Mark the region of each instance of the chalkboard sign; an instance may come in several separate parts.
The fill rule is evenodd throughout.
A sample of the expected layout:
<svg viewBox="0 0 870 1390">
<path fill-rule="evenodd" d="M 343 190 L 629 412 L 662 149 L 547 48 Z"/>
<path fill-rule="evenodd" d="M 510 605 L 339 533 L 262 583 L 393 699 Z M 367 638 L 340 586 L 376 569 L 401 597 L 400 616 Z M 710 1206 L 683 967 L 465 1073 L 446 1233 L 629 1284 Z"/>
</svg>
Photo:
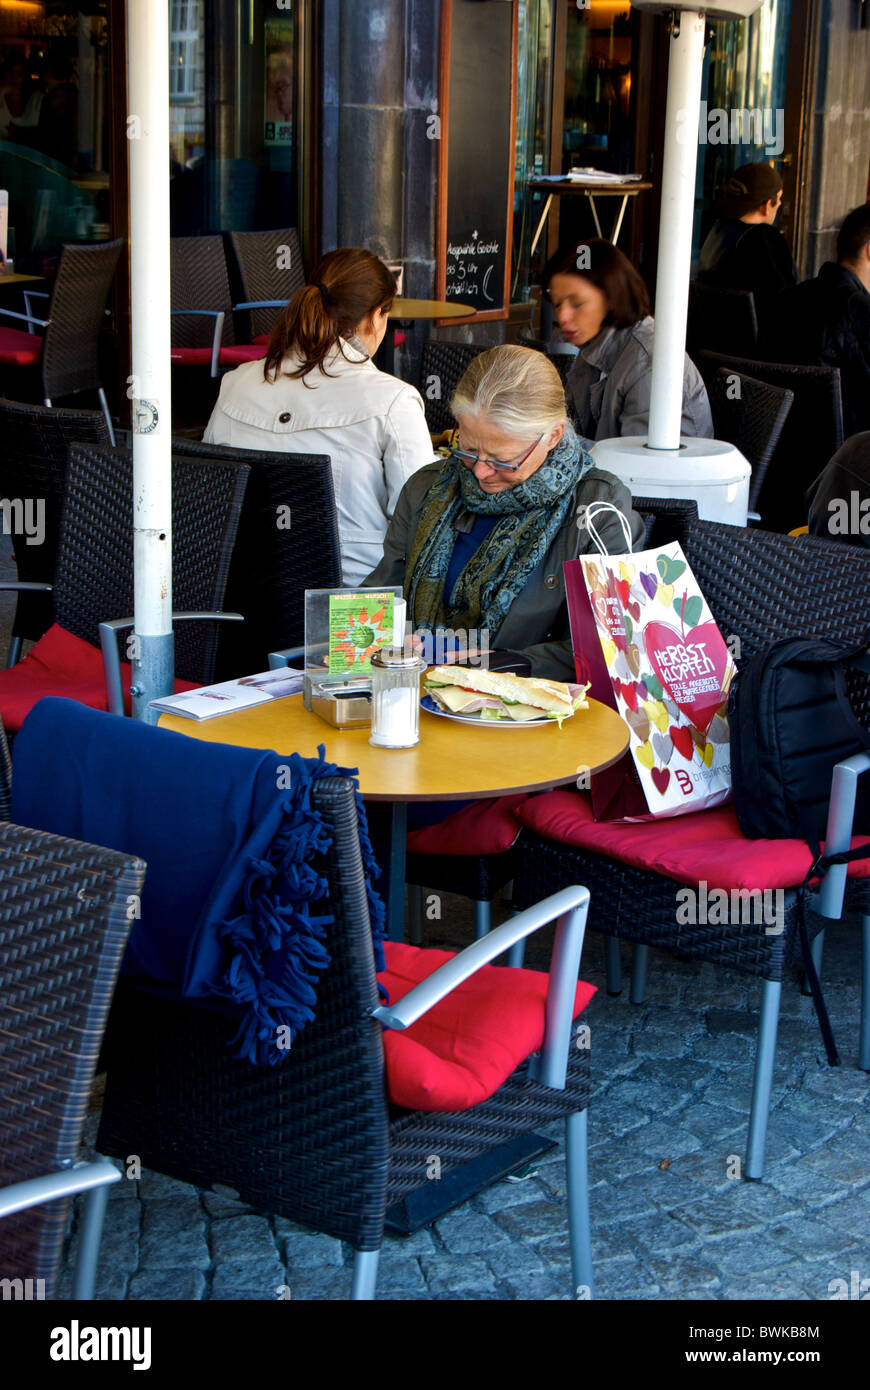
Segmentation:
<svg viewBox="0 0 870 1390">
<path fill-rule="evenodd" d="M 516 108 L 517 0 L 443 0 L 441 49 L 439 194 L 438 198 L 437 293 L 444 300 L 473 305 L 478 319 L 504 319 L 509 311 Z"/>
</svg>

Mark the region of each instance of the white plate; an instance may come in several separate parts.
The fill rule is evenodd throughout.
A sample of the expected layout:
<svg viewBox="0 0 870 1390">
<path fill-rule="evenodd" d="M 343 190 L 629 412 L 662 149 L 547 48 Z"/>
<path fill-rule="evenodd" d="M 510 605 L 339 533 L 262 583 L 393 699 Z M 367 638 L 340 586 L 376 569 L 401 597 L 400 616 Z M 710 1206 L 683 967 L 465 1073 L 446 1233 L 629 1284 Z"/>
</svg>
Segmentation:
<svg viewBox="0 0 870 1390">
<path fill-rule="evenodd" d="M 423 695 L 420 702 L 423 709 L 431 713 L 468 725 L 491 728 L 502 727 L 520 728 L 527 727 L 539 727 L 544 724 L 557 723 L 545 715 L 536 719 L 523 721 L 505 720 L 481 720 L 477 714 L 468 716 L 444 710 L 437 706 L 431 696 Z"/>
</svg>

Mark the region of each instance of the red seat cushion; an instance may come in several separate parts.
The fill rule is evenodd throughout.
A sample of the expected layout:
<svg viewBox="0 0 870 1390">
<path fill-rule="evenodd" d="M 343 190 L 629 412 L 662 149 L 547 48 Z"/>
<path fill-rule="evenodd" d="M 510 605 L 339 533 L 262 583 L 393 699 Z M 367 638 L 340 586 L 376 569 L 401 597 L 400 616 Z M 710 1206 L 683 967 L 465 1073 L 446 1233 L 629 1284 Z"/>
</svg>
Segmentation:
<svg viewBox="0 0 870 1390">
<path fill-rule="evenodd" d="M 221 348 L 219 360 L 221 366 L 235 366 L 251 361 L 265 358 L 267 351 L 267 343 L 256 344 L 252 343 L 248 345 L 238 345 Z"/>
<path fill-rule="evenodd" d="M 407 853 L 454 856 L 459 855 L 478 856 L 505 852 L 512 847 L 522 828 L 516 817 L 516 809 L 529 797 L 528 792 L 516 795 L 477 801 L 463 807 L 439 823 L 412 832 L 407 835 Z"/>
<path fill-rule="evenodd" d="M 178 347 L 171 350 L 171 361 L 177 365 L 186 366 L 210 366 L 212 358 L 212 349 L 208 347 Z"/>
<path fill-rule="evenodd" d="M 41 336 L 16 329 L 0 328 L 0 362 L 4 363 L 24 366 L 31 365 L 38 361 L 43 347 L 43 340 Z"/>
<path fill-rule="evenodd" d="M 253 344 L 261 344 L 268 345 L 271 335 L 270 333 L 261 333 L 253 336 L 251 340 Z"/>
<path fill-rule="evenodd" d="M 35 703 L 44 696 L 52 695 L 70 698 L 96 709 L 107 710 L 107 704 L 101 650 L 57 625 L 53 624 L 34 646 L 25 658 L 7 670 L 0 671 L 0 714 L 7 731 L 17 731 Z M 129 689 L 131 680 L 130 663 L 121 663 L 121 672 L 127 713 L 130 709 Z M 192 682 L 175 680 L 175 693 L 196 688 Z"/>
<path fill-rule="evenodd" d="M 530 796 L 516 812 L 523 825 L 551 840 L 589 850 L 644 870 L 650 870 L 693 887 L 705 880 L 709 888 L 782 889 L 801 885 L 813 861 L 807 842 L 796 839 L 748 839 L 740 829 L 733 804 L 682 816 L 677 820 L 625 823 L 595 822 L 588 797 L 572 789 L 558 789 L 539 796 Z M 870 877 L 870 859 L 848 865 L 849 874 Z M 853 847 L 870 843 L 870 836 L 854 836 Z"/>
<path fill-rule="evenodd" d="M 546 995 L 550 975 L 533 970 L 486 966 L 460 985 L 403 1033 L 385 1029 L 384 1040 L 389 1100 L 400 1107 L 436 1112 L 462 1111 L 491 1097 L 520 1064 L 543 1045 Z M 454 956 L 452 952 L 418 948 L 401 943 L 385 942 L 386 969 L 377 977 L 388 991 L 392 1005 Z M 574 1018 L 582 1012 L 595 992 L 594 986 L 579 981 L 575 995 Z"/>
</svg>

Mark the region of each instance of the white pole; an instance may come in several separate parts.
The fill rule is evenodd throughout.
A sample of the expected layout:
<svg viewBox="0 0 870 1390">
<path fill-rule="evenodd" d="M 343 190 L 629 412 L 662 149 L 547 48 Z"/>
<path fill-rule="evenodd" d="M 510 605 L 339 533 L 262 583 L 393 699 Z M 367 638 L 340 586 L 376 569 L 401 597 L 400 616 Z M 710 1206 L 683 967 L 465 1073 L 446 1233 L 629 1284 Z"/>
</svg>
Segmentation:
<svg viewBox="0 0 870 1390">
<path fill-rule="evenodd" d="M 128 116 L 131 270 L 132 377 L 127 386 L 132 402 L 133 448 L 134 603 L 135 625 L 128 652 L 133 664 L 133 712 L 136 717 L 154 723 L 157 715 L 147 709 L 148 701 L 173 691 L 171 450 L 171 377 L 170 354 L 168 5 L 165 0 L 127 0 Z"/>
<path fill-rule="evenodd" d="M 655 304 L 655 335 L 652 367 L 648 443 L 650 449 L 679 449 L 692 236 L 705 23 L 706 17 L 692 10 L 676 13 L 670 39 L 658 263 Z"/>
</svg>

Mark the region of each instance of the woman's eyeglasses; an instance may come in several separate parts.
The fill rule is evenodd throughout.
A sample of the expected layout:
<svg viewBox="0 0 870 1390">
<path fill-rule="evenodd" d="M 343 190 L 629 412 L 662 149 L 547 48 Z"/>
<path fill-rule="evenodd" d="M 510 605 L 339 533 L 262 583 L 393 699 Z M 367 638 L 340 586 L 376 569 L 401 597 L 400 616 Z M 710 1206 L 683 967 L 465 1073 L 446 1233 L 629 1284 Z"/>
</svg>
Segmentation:
<svg viewBox="0 0 870 1390">
<path fill-rule="evenodd" d="M 481 462 L 488 466 L 501 471 L 510 472 L 518 470 L 527 460 L 546 436 L 543 433 L 518 461 L 502 461 L 483 457 L 479 454 L 456 447 L 451 450 L 451 456 L 459 459 L 470 468 Z"/>
</svg>

